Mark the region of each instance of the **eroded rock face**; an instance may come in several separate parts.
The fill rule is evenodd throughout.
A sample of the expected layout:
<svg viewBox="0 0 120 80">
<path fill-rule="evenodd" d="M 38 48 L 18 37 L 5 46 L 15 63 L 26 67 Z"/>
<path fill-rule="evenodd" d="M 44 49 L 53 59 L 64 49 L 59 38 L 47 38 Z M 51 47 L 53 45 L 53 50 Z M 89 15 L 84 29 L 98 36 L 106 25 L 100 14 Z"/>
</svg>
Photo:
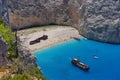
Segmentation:
<svg viewBox="0 0 120 80">
<path fill-rule="evenodd" d="M 83 20 L 84 24 L 83 22 L 84 25 L 80 27 L 80 34 L 81 34 L 86 37 L 90 39 L 98 40 L 100 41 L 114 43 L 120 43 L 120 0 L 84 0 L 82 9 L 85 11 L 83 11 L 84 17 L 84 22 Z"/>
<path fill-rule="evenodd" d="M 0 38 L 0 66 L 7 67 L 7 46 L 5 42 L 3 41 L 1 37 Z"/>
<path fill-rule="evenodd" d="M 82 0 L 8 0 L 8 4 L 10 17 L 10 21 L 13 29 L 15 29 L 19 27 L 20 28 L 24 28 L 37 25 L 46 25 L 50 24 L 67 25 L 78 25 L 78 24 L 80 21 L 80 14 L 79 9 L 82 3 Z"/>
<path fill-rule="evenodd" d="M 27 47 L 23 46 L 22 45 L 22 40 L 21 42 L 19 38 L 17 41 L 18 41 L 17 44 L 18 42 L 17 46 L 18 44 L 18 50 L 19 56 L 23 57 L 24 64 L 25 63 L 30 63 L 36 65 L 36 60 L 37 60 L 35 56 L 34 55 L 33 56 L 31 52 Z"/>
<path fill-rule="evenodd" d="M 7 26 L 8 25 L 10 24 L 9 21 L 9 17 L 7 4 L 7 0 L 0 0 L 0 18 L 2 18 Z"/>
<path fill-rule="evenodd" d="M 115 43 L 120 43 L 120 0 L 8 0 L 8 5 L 10 18 L 10 22 L 13 29 L 27 28 L 27 27 L 39 25 L 57 24 L 60 25 L 67 25 L 75 27 L 79 30 L 80 34 L 86 37 L 86 38 L 100 41 L 104 42 Z M 4 1 L 2 0 L 0 0 L 0 1 Z"/>
</svg>

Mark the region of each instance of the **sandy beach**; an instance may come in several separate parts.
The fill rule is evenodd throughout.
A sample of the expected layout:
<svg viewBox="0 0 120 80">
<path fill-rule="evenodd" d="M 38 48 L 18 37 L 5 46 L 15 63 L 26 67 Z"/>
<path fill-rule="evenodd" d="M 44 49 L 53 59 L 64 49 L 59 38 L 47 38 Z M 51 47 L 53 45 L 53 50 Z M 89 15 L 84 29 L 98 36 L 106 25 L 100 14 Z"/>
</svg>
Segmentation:
<svg viewBox="0 0 120 80">
<path fill-rule="evenodd" d="M 34 53 L 36 51 L 43 49 L 59 44 L 75 38 L 79 38 L 82 36 L 80 36 L 78 31 L 74 28 L 66 26 L 48 26 L 50 27 L 45 27 L 33 28 L 24 30 L 18 31 L 18 36 L 21 42 L 21 46 L 27 48 L 30 52 Z M 46 40 L 42 40 L 38 43 L 31 45 L 30 46 L 30 41 L 32 41 L 44 35 L 48 35 L 48 39 Z"/>
</svg>

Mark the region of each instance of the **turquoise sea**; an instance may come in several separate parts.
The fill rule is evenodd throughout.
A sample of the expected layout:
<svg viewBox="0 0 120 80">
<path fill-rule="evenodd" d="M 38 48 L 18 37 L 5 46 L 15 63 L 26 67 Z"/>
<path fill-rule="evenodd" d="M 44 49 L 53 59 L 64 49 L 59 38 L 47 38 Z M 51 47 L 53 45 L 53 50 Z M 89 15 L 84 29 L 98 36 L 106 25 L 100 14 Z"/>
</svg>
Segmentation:
<svg viewBox="0 0 120 80">
<path fill-rule="evenodd" d="M 35 55 L 37 59 L 37 63 L 41 68 L 44 76 L 48 78 L 48 80 L 120 80 L 120 45 L 116 45 L 104 43 L 88 40 L 82 39 L 80 41 L 78 40 L 73 40 L 48 48 L 41 51 L 36 52 Z M 77 58 L 82 62 L 90 66 L 90 70 L 88 71 L 84 71 L 78 68 L 72 64 L 71 63 L 71 59 L 73 58 Z M 96 56 L 99 58 L 94 58 L 94 56 Z"/>
</svg>

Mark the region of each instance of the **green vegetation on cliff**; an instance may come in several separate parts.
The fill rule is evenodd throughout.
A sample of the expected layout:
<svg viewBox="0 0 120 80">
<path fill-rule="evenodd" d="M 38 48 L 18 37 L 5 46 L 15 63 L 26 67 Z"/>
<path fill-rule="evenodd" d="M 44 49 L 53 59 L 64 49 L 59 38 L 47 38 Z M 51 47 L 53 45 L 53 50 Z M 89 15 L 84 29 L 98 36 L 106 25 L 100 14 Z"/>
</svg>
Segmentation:
<svg viewBox="0 0 120 80">
<path fill-rule="evenodd" d="M 4 20 L 0 19 L 0 34 L 3 38 L 5 41 L 6 42 L 9 54 L 9 57 L 15 57 L 16 55 L 16 51 L 15 38 L 15 33 L 13 32 L 12 31 L 10 27 L 5 26 L 3 21 Z"/>
<path fill-rule="evenodd" d="M 21 58 L 16 58 L 18 59 L 13 59 L 13 63 L 9 65 L 10 69 L 9 68 L 10 73 L 9 74 L 4 76 L 2 79 L 3 80 L 46 80 L 41 74 L 40 69 L 33 64 L 29 63 L 22 62 L 25 61 Z"/>
<path fill-rule="evenodd" d="M 4 80 L 31 80 L 30 75 L 26 74 L 28 73 L 25 73 L 21 74 L 16 74 L 14 77 L 6 76 L 2 79 Z"/>
<path fill-rule="evenodd" d="M 17 44 L 15 43 L 16 41 L 15 35 L 16 36 L 14 32 L 12 31 L 10 27 L 6 26 L 5 25 L 2 19 L 0 19 L 0 37 L 1 35 L 4 41 L 5 41 L 7 45 L 7 49 L 9 53 L 8 58 L 8 65 L 7 63 L 8 68 L 7 68 L 9 71 L 9 73 L 3 76 L 0 80 L 46 80 L 42 75 L 40 70 L 37 66 L 36 67 L 34 63 L 28 61 L 27 62 L 25 58 L 28 58 L 28 56 L 23 58 L 23 56 L 17 56 L 16 54 Z M 6 55 L 5 57 L 7 57 Z"/>
</svg>

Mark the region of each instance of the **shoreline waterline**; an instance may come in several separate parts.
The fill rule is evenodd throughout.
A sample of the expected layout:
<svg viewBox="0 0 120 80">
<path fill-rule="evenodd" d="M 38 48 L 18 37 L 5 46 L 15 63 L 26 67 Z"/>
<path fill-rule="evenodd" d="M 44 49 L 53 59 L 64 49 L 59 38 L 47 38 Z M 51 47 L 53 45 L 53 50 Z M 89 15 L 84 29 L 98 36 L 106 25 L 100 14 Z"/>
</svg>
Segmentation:
<svg viewBox="0 0 120 80">
<path fill-rule="evenodd" d="M 106 80 L 116 80 L 120 79 L 119 74 L 120 74 L 119 69 L 120 66 L 119 61 L 120 57 L 119 52 L 120 54 L 119 48 L 120 50 L 120 45 L 116 45 L 104 43 L 99 42 L 90 40 L 81 39 L 80 41 L 72 40 L 65 43 L 61 44 L 48 48 L 44 50 L 40 50 L 34 54 L 36 56 L 37 60 L 37 65 L 40 66 L 43 72 L 43 75 L 50 79 L 51 80 L 74 80 L 72 79 L 79 80 L 79 79 L 86 80 Z M 71 60 L 72 58 L 76 58 L 80 60 L 82 62 L 90 66 L 90 70 L 87 72 L 85 72 L 71 64 Z M 96 56 L 97 58 L 94 57 Z"/>
</svg>

